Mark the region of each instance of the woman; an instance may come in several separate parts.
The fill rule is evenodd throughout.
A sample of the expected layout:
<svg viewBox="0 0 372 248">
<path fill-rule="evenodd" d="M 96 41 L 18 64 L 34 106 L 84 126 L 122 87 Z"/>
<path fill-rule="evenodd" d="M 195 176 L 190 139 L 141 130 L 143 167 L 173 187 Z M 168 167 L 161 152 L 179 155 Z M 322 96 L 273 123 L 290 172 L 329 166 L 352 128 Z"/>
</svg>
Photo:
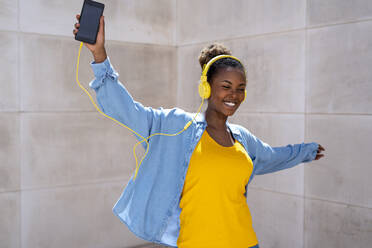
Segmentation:
<svg viewBox="0 0 372 248">
<path fill-rule="evenodd" d="M 227 121 L 228 117 L 233 115 L 245 97 L 246 77 L 243 65 L 235 57 L 219 59 L 210 66 L 207 75 L 207 80 L 210 84 L 211 90 L 207 110 L 194 118 L 194 114 L 178 108 L 169 109 L 145 107 L 140 103 L 134 100 L 124 86 L 118 80 L 118 74 L 111 64 L 104 46 L 104 19 L 102 15 L 96 45 L 84 43 L 93 55 L 95 60 L 91 64 L 96 78 L 88 85 L 96 92 L 98 102 L 102 111 L 133 129 L 144 138 L 158 132 L 172 134 L 184 129 L 182 133 L 174 137 L 154 136 L 149 140 L 150 153 L 143 161 L 135 182 L 132 176 L 114 207 L 113 211 L 128 228 L 139 237 L 147 241 L 179 248 L 218 247 L 232 247 L 237 248 L 258 247 L 258 241 L 252 226 L 251 216 L 246 201 L 247 186 L 254 176 L 273 172 L 318 159 L 324 156 L 321 152 L 325 149 L 315 142 L 275 147 L 271 147 L 256 137 L 245 128 Z M 219 43 L 204 47 L 198 60 L 202 68 L 212 59 L 219 55 L 231 55 L 230 51 Z M 75 23 L 74 35 L 78 31 L 79 23 Z M 192 122 L 188 128 L 183 128 L 187 122 Z M 147 143 L 142 142 L 143 147 L 147 149 Z"/>
</svg>

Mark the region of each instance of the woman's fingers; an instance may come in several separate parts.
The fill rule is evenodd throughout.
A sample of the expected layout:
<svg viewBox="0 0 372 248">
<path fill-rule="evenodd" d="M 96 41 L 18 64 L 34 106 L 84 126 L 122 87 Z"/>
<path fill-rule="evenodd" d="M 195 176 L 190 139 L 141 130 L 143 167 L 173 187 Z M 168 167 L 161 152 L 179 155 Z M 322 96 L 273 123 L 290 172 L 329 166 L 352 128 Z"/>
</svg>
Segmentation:
<svg viewBox="0 0 372 248">
<path fill-rule="evenodd" d="M 325 150 L 319 143 L 319 149 L 323 151 L 325 151 Z"/>
<path fill-rule="evenodd" d="M 73 33 L 75 36 L 78 31 L 78 29 L 80 26 L 79 20 L 80 18 L 80 14 L 76 14 L 76 18 L 78 22 L 74 24 L 75 30 L 74 28 Z"/>
<path fill-rule="evenodd" d="M 319 143 L 319 146 L 317 152 L 320 153 L 321 151 L 325 151 L 325 150 Z"/>
<path fill-rule="evenodd" d="M 324 157 L 324 154 L 317 154 L 314 160 L 318 160 L 322 157 Z"/>
<path fill-rule="evenodd" d="M 78 29 L 80 26 L 80 24 L 79 23 L 75 23 L 75 26 L 74 24 L 75 29 L 73 31 L 74 36 L 78 31 Z"/>
<path fill-rule="evenodd" d="M 321 154 L 321 151 L 325 151 L 325 150 L 319 143 L 319 145 L 316 156 L 314 160 L 317 160 L 321 158 L 322 157 L 324 157 L 324 154 Z"/>
</svg>

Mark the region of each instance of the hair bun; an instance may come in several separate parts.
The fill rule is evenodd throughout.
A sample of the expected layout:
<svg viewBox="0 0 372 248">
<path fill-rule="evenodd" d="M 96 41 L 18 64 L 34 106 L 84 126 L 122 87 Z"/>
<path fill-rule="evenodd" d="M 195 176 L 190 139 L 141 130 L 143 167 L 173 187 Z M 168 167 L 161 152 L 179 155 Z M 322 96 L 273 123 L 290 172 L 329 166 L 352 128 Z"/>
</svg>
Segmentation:
<svg viewBox="0 0 372 248">
<path fill-rule="evenodd" d="M 205 64 L 206 64 L 214 57 L 220 55 L 232 55 L 231 50 L 229 49 L 221 43 L 216 42 L 207 46 L 202 49 L 198 59 L 199 59 L 199 62 L 202 69 Z"/>
</svg>

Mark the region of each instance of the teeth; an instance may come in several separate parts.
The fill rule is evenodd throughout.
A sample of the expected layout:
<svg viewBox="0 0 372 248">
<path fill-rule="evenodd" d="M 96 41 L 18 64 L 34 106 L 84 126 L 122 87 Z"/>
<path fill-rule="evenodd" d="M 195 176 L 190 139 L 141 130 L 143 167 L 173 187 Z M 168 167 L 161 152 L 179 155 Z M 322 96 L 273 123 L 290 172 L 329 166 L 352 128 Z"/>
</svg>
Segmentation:
<svg viewBox="0 0 372 248">
<path fill-rule="evenodd" d="M 232 107 L 233 106 L 235 106 L 235 103 L 229 102 L 225 102 L 225 104 Z"/>
</svg>

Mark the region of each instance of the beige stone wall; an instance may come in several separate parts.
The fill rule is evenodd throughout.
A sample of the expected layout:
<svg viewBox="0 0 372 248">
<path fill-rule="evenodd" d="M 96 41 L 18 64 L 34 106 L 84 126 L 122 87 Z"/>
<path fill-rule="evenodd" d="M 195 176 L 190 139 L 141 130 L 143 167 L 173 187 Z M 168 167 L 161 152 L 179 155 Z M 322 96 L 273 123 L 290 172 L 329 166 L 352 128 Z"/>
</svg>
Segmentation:
<svg viewBox="0 0 372 248">
<path fill-rule="evenodd" d="M 369 156 L 372 150 L 372 74 L 370 68 L 372 61 L 372 4 L 367 0 L 266 0 L 203 1 L 189 0 L 107 0 L 105 11 L 107 51 L 114 66 L 120 74 L 119 80 L 124 83 L 134 98 L 147 106 L 170 108 L 177 106 L 194 113 L 201 102 L 197 92 L 197 85 L 200 73 L 197 57 L 201 48 L 212 41 L 224 42 L 244 63 L 248 72 L 247 99 L 230 121 L 244 126 L 261 139 L 273 146 L 316 141 L 325 147 L 325 158 L 284 171 L 256 177 L 249 186 L 248 201 L 261 247 L 368 247 L 372 240 L 372 184 L 369 176 L 372 171 Z M 110 212 L 136 166 L 131 150 L 137 141 L 129 131 L 99 114 L 75 81 L 75 69 L 79 42 L 75 41 L 72 34 L 75 13 L 80 13 L 82 1 L 0 0 L 0 134 L 0 247 L 30 248 L 47 247 L 129 247 L 148 244 L 134 235 Z M 86 88 L 93 75 L 89 63 L 93 60 L 85 46 L 81 55 L 79 80 Z"/>
</svg>

